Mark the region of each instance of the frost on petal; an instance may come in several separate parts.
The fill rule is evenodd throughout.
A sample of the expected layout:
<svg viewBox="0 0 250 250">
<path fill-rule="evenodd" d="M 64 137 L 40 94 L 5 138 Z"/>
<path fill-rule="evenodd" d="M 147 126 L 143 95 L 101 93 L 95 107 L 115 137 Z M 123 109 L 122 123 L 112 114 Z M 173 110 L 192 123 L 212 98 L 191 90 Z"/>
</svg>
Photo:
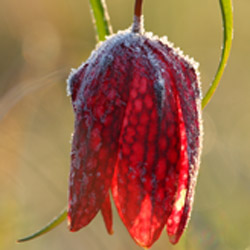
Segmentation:
<svg viewBox="0 0 250 250">
<path fill-rule="evenodd" d="M 112 183 L 112 194 L 119 214 L 132 237 L 140 246 L 149 247 L 158 239 L 165 224 L 172 243 L 176 243 L 186 227 L 191 210 L 199 163 L 201 142 L 200 101 L 200 87 L 196 72 L 190 63 L 168 44 L 164 44 L 152 36 L 137 34 L 125 31 L 111 37 L 97 47 L 85 64 L 72 74 L 68 81 L 68 88 L 71 95 L 75 114 L 75 129 L 72 146 L 72 156 L 70 178 L 69 207 L 69 213 L 70 230 L 75 231 L 88 224 L 101 208 L 107 230 L 112 232 L 112 219 L 108 191 Z"/>
<path fill-rule="evenodd" d="M 167 231 L 171 242 L 173 243 L 177 240 L 177 234 L 179 234 L 179 230 L 182 225 L 180 224 L 183 219 L 183 216 L 185 216 L 185 207 L 184 207 L 186 199 L 188 188 L 189 165 L 187 151 L 187 138 L 186 131 L 183 118 L 182 110 L 180 106 L 180 101 L 177 93 L 176 98 L 178 107 L 179 127 L 180 138 L 181 148 L 178 161 L 176 168 L 178 169 L 179 174 L 178 179 L 176 183 L 177 187 L 177 191 L 175 196 L 175 200 L 172 209 L 171 213 L 167 220 Z"/>
<path fill-rule="evenodd" d="M 77 71 L 70 77 L 69 84 L 73 88 L 72 98 L 75 114 L 75 129 L 72 144 L 71 161 L 68 216 L 71 231 L 76 231 L 89 223 L 100 209 L 106 197 L 111 184 L 115 164 L 117 157 L 118 144 L 126 103 L 126 95 L 128 87 L 125 83 L 127 69 L 121 71 L 118 63 L 122 64 L 122 56 L 117 55 L 114 59 L 110 58 L 111 49 L 104 44 L 97 52 L 93 54 L 87 63 L 87 67 L 80 67 L 79 70 L 83 70 L 84 74 Z M 73 94 L 77 92 L 77 95 Z"/>
<path fill-rule="evenodd" d="M 83 80 L 84 75 L 87 67 L 88 66 L 87 64 L 83 64 L 77 71 L 74 69 L 72 69 L 71 73 L 67 81 L 67 92 L 71 97 L 73 104 L 77 96 L 78 91 Z"/>
<path fill-rule="evenodd" d="M 194 68 L 190 67 L 185 61 L 181 61 L 181 65 L 184 77 L 184 80 L 181 81 L 182 85 L 180 83 L 177 87 L 180 99 L 180 106 L 182 110 L 184 123 L 186 132 L 187 142 L 187 153 L 189 165 L 188 185 L 186 191 L 185 202 L 183 206 L 183 213 L 174 237 L 170 235 L 170 239 L 173 244 L 177 243 L 183 232 L 190 218 L 192 208 L 195 189 L 199 167 L 200 162 L 201 146 L 202 127 L 201 120 L 201 96 L 199 84 Z M 186 83 L 184 87 L 184 82 Z"/>
<path fill-rule="evenodd" d="M 184 164 L 182 158 L 188 160 L 188 177 L 186 173 L 181 171 L 177 185 L 178 185 L 178 189 L 172 211 L 167 223 L 167 229 L 170 239 L 173 244 L 177 243 L 187 225 L 190 215 L 192 207 L 195 186 L 199 167 L 201 146 L 201 136 L 202 132 L 201 115 L 201 93 L 198 75 L 195 69 L 196 66 L 192 64 L 188 58 L 181 57 L 177 51 L 167 44 L 163 45 L 160 41 L 149 41 L 149 46 L 158 48 L 158 56 L 159 60 L 165 61 L 168 66 L 168 70 L 171 69 L 171 74 L 175 87 L 179 113 L 182 121 L 180 124 L 183 133 L 181 137 L 182 144 L 185 150 L 181 150 L 180 164 Z M 181 170 L 186 169 L 182 165 Z"/>
<path fill-rule="evenodd" d="M 181 129 L 179 125 L 180 121 L 178 105 L 174 89 L 174 84 L 168 71 L 164 61 L 158 60 L 150 48 L 143 47 L 141 57 L 134 66 L 133 75 L 131 82 L 130 93 L 121 132 L 118 159 L 113 179 L 112 188 L 113 197 L 120 216 L 134 240 L 140 245 L 146 247 L 150 247 L 159 237 L 168 217 L 172 210 L 172 205 L 176 196 L 178 179 L 180 178 L 180 171 L 186 171 L 186 177 L 188 168 L 182 170 L 178 165 L 182 144 L 180 137 Z"/>
</svg>

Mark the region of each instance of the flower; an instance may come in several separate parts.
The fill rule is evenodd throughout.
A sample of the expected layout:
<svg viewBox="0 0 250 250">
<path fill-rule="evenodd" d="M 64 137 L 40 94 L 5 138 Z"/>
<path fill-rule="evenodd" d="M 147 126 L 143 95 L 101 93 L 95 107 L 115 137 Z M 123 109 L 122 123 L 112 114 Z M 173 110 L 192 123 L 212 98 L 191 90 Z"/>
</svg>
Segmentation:
<svg viewBox="0 0 250 250">
<path fill-rule="evenodd" d="M 110 189 L 120 217 L 134 240 L 141 246 L 150 247 L 159 237 L 165 225 L 170 239 L 173 244 L 177 243 L 185 228 L 190 216 L 200 159 L 201 139 L 201 91 L 196 66 L 191 60 L 183 56 L 180 51 L 173 48 L 166 39 L 160 39 L 144 32 L 137 26 L 141 23 L 135 22 L 133 28 L 109 37 L 105 42 L 99 44 L 88 60 L 76 70 L 72 72 L 68 80 L 68 89 L 71 96 L 75 117 L 75 125 L 72 143 L 68 214 L 69 227 L 71 231 L 76 231 L 86 226 L 101 210 L 108 232 L 112 234 L 112 215 L 110 201 Z"/>
</svg>

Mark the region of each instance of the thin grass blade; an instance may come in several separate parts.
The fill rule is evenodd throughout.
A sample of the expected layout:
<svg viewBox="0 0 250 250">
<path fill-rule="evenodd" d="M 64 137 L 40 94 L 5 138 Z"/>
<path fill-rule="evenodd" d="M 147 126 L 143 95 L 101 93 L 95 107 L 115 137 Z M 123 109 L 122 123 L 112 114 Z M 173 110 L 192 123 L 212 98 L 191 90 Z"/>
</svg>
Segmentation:
<svg viewBox="0 0 250 250">
<path fill-rule="evenodd" d="M 92 14 L 94 24 L 96 28 L 97 36 L 98 39 L 96 40 L 103 41 L 104 41 L 106 36 L 112 34 L 112 29 L 111 25 L 109 21 L 109 17 L 107 7 L 105 1 L 106 0 L 89 0 L 91 12 Z"/>
<path fill-rule="evenodd" d="M 38 237 L 50 231 L 54 228 L 58 226 L 60 224 L 66 219 L 67 215 L 67 209 L 65 209 L 47 225 L 40 230 L 24 238 L 20 239 L 17 240 L 18 243 L 24 242 Z"/>
</svg>

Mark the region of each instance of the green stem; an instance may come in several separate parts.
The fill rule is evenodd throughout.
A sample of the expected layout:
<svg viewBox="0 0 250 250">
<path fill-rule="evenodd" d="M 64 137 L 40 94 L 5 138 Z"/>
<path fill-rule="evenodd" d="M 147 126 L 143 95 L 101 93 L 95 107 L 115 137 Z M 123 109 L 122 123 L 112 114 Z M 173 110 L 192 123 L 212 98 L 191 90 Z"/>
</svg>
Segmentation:
<svg viewBox="0 0 250 250">
<path fill-rule="evenodd" d="M 211 99 L 215 92 L 219 84 L 227 63 L 229 55 L 231 50 L 233 35 L 233 9 L 231 0 L 220 0 L 220 4 L 222 15 L 223 24 L 224 32 L 224 38 L 222 52 L 220 61 L 216 74 L 212 83 L 209 89 L 204 97 L 202 101 L 202 108 L 204 109 L 205 107 Z"/>
<path fill-rule="evenodd" d="M 99 41 L 104 41 L 106 36 L 112 34 L 112 28 L 109 21 L 109 17 L 106 5 L 105 0 L 89 0 L 91 12 L 92 14 L 94 26 L 96 27 L 97 36 Z"/>
<path fill-rule="evenodd" d="M 67 209 L 65 209 L 47 225 L 40 230 L 36 232 L 33 234 L 21 239 L 17 240 L 18 243 L 24 242 L 38 237 L 50 231 L 54 228 L 58 226 L 60 224 L 66 219 L 67 215 Z"/>
</svg>

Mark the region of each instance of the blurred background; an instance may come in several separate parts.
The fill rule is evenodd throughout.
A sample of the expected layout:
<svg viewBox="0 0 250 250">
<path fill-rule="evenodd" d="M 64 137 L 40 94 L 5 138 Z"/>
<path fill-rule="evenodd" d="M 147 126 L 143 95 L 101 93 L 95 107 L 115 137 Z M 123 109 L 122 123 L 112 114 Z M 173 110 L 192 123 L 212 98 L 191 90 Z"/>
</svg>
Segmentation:
<svg viewBox="0 0 250 250">
<path fill-rule="evenodd" d="M 89 9 L 88 0 L 10 0 L 0 0 L 0 250 L 43 250 L 47 249 L 58 250 L 68 249 L 81 250 L 115 250 L 140 249 L 130 237 L 114 209 L 114 229 L 115 233 L 112 237 L 107 234 L 100 215 L 96 217 L 90 225 L 76 233 L 69 233 L 65 222 L 48 234 L 30 242 L 17 244 L 16 239 L 27 235 L 41 228 L 65 207 L 67 200 L 67 186 L 70 158 L 70 141 L 73 128 L 73 114 L 70 101 L 66 94 L 66 79 L 71 67 L 77 67 L 88 58 L 91 51 L 95 46 L 95 34 Z M 234 5 L 235 23 L 235 30 L 232 54 L 220 86 L 213 99 L 203 113 L 205 134 L 202 161 L 191 220 L 184 236 L 176 247 L 170 246 L 165 231 L 152 249 L 198 250 L 202 249 L 235 250 L 250 250 L 250 112 L 250 90 L 249 73 L 250 63 L 249 0 L 235 1 Z M 145 1 L 144 8 L 146 31 L 152 31 L 160 36 L 167 35 L 169 40 L 200 63 L 201 80 L 204 94 L 212 80 L 219 62 L 222 40 L 222 27 L 219 0 L 202 1 L 198 0 L 187 1 L 181 0 L 155 0 Z M 114 30 L 125 29 L 131 25 L 134 1 L 130 0 L 106 0 Z"/>
</svg>

